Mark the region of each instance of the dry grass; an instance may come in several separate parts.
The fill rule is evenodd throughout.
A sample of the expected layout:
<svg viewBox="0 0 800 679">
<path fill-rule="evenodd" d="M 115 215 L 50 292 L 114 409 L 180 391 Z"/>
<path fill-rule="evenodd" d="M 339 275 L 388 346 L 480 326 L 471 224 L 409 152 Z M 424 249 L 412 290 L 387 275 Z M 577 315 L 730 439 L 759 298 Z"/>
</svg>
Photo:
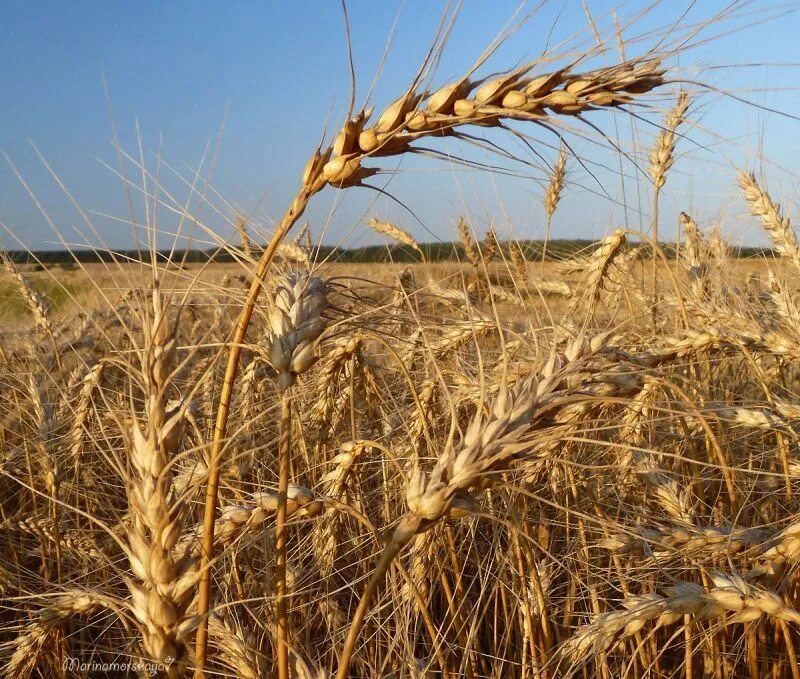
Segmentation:
<svg viewBox="0 0 800 679">
<path fill-rule="evenodd" d="M 313 302 L 299 277 L 255 323 L 232 418 L 216 533 L 223 551 L 213 567 L 216 590 L 208 672 L 257 677 L 276 655 L 279 637 L 287 636 L 289 674 L 304 677 L 337 670 L 343 635 L 356 615 L 365 577 L 376 583 L 363 611 L 365 635 L 355 642 L 352 669 L 364 676 L 409 675 L 496 676 L 643 675 L 657 667 L 660 675 L 760 676 L 764 654 L 779 667 L 776 676 L 793 676 L 797 617 L 795 573 L 800 554 L 796 525 L 798 478 L 795 356 L 800 357 L 800 338 L 787 313 L 791 280 L 779 262 L 734 261 L 724 274 L 741 285 L 756 270 L 767 282 L 747 299 L 706 294 L 723 288 L 703 246 L 684 245 L 685 259 L 671 264 L 683 303 L 695 309 L 692 327 L 680 331 L 679 303 L 663 270 L 661 329 L 652 334 L 639 267 L 622 279 L 634 307 L 610 335 L 604 328 L 619 319 L 620 234 L 613 234 L 596 252 L 570 264 L 573 301 L 538 294 L 519 274 L 520 262 L 496 262 L 487 269 L 514 301 L 498 300 L 489 287 L 478 287 L 461 308 L 419 279 L 436 278 L 438 289 L 462 290 L 471 265 L 416 265 L 398 288 L 401 266 L 333 265 L 327 270 L 329 307 Z M 90 322 L 66 309 L 49 321 L 59 334 L 60 368 L 20 331 L 4 349 L 4 598 L 8 648 L 7 667 L 17 676 L 54 675 L 64 657 L 174 659 L 172 674 L 191 666 L 192 586 L 202 530 L 199 514 L 214 404 L 220 375 L 210 370 L 237 303 L 230 289 L 219 286 L 235 265 L 218 265 L 202 272 L 167 270 L 158 282 L 155 308 L 137 288 L 116 304 L 124 322 L 98 305 Z M 275 570 L 280 427 L 291 433 L 287 473 L 287 486 L 285 588 L 272 584 Z M 273 596 L 285 591 L 286 625 L 273 618 Z M 22 376 L 52 367 L 36 394 Z M 292 410 L 279 419 L 281 384 L 292 393 Z M 195 287 L 186 302 L 176 304 L 189 280 Z M 565 278 L 549 262 L 544 276 Z M 378 554 L 393 554 L 377 572 Z M 93 270 L 69 276 L 104 278 Z M 384 310 L 401 289 L 391 315 Z M 543 323 L 551 314 L 567 325 Z"/>
</svg>

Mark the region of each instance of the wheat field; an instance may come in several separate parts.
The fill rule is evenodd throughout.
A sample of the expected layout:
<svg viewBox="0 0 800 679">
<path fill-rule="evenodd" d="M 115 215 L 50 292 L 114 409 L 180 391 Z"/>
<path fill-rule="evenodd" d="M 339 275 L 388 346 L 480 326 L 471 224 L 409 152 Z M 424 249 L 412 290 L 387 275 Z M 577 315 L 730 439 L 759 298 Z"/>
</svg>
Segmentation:
<svg viewBox="0 0 800 679">
<path fill-rule="evenodd" d="M 737 259 L 722 230 L 682 212 L 679 241 L 667 246 L 659 235 L 659 205 L 703 88 L 670 71 L 679 50 L 669 46 L 637 56 L 632 44 L 624 61 L 585 71 L 576 57 L 557 69 L 547 55 L 486 79 L 471 71 L 455 82 L 428 87 L 425 71 L 385 109 L 351 110 L 343 126 L 313 153 L 284 216 L 266 234 L 238 215 L 229 215 L 237 237 L 223 246 L 233 263 L 182 263 L 180 248 L 164 257 L 150 237 L 139 262 L 109 253 L 108 261 L 65 268 L 34 266 L 3 255 L 0 350 L 0 664 L 5 677 L 138 676 L 361 678 L 764 677 L 800 679 L 796 648 L 800 640 L 800 427 L 800 313 L 797 305 L 800 247 L 788 215 L 751 167 L 738 168 L 738 199 L 773 247 L 757 258 Z M 651 205 L 638 228 L 614 228 L 590 249 L 562 259 L 491 230 L 479 237 L 469 216 L 454 215 L 444 239 L 459 242 L 451 261 L 430 263 L 406 225 L 371 217 L 361 227 L 415 255 L 416 264 L 352 264 L 321 258 L 299 221 L 317 192 L 358 189 L 389 159 L 466 130 L 542 125 L 556 131 L 608 108 L 619 115 L 655 111 L 660 122 L 639 163 Z M 540 210 L 545 230 L 569 196 L 569 169 L 579 163 L 566 139 L 552 149 Z M 158 212 L 171 199 L 144 190 L 150 235 Z"/>
</svg>

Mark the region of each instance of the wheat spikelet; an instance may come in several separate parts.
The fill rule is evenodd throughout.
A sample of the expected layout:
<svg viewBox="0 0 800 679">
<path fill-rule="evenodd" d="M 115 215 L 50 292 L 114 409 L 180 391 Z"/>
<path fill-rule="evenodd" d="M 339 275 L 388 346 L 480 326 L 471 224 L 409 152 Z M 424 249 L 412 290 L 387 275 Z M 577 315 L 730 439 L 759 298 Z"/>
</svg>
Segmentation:
<svg viewBox="0 0 800 679">
<path fill-rule="evenodd" d="M 795 519 L 762 548 L 759 557 L 759 562 L 754 567 L 747 577 L 756 577 L 767 575 L 777 577 L 784 573 L 787 569 L 793 567 L 800 562 L 800 521 Z"/>
<path fill-rule="evenodd" d="M 659 133 L 650 155 L 649 173 L 656 189 L 661 189 L 665 183 L 667 173 L 674 163 L 674 157 L 676 142 L 676 130 L 685 120 L 685 115 L 689 105 L 688 92 L 680 91 L 678 100 L 674 108 L 665 116 L 663 129 Z"/>
<path fill-rule="evenodd" d="M 228 616 L 212 615 L 209 621 L 209 633 L 211 642 L 217 650 L 220 663 L 241 679 L 259 679 L 264 676 L 267 671 L 265 659 L 257 650 L 254 635 L 248 633 L 235 621 Z"/>
<path fill-rule="evenodd" d="M 545 194 L 544 203 L 545 215 L 546 219 L 545 226 L 545 235 L 542 250 L 541 264 L 543 269 L 547 256 L 547 250 L 550 238 L 552 218 L 560 201 L 564 185 L 566 164 L 566 151 L 563 143 L 559 150 L 559 154 L 551 172 L 550 180 Z"/>
<path fill-rule="evenodd" d="M 500 249 L 494 228 L 490 227 L 487 231 L 484 243 L 483 254 L 483 259 L 484 265 L 488 266 L 496 257 L 498 254 Z"/>
<path fill-rule="evenodd" d="M 760 187 L 753 172 L 738 171 L 738 182 L 750 207 L 751 213 L 761 218 L 762 224 L 770 239 L 775 245 L 781 254 L 790 258 L 795 265 L 800 269 L 800 247 L 789 217 L 784 217 L 780 205 L 773 202 L 768 192 Z"/>
<path fill-rule="evenodd" d="M 480 252 L 477 245 L 473 239 L 466 221 L 463 216 L 459 218 L 457 227 L 461 244 L 466 257 L 469 262 L 476 271 L 480 271 Z"/>
<path fill-rule="evenodd" d="M 24 679 L 30 676 L 39 663 L 42 652 L 48 644 L 52 643 L 54 632 L 74 617 L 91 615 L 97 611 L 116 607 L 115 603 L 108 597 L 100 593 L 71 590 L 59 595 L 49 606 L 39 612 L 37 621 L 31 624 L 26 631 L 13 641 L 14 650 L 8 662 L 3 669 L 4 676 Z"/>
<path fill-rule="evenodd" d="M 350 441 L 340 445 L 340 452 L 331 460 L 332 469 L 325 474 L 321 480 L 326 496 L 341 501 L 345 500 L 349 478 L 354 475 L 354 467 L 358 460 L 370 448 L 367 443 L 359 441 Z M 321 519 L 314 534 L 315 548 L 319 570 L 323 577 L 329 577 L 333 569 L 336 556 L 340 543 L 337 533 L 337 529 L 340 517 L 339 512 L 330 509 Z"/>
<path fill-rule="evenodd" d="M 440 360 L 448 354 L 460 348 L 480 335 L 490 332 L 497 328 L 494 323 L 486 321 L 482 322 L 478 322 L 463 324 L 463 327 L 456 327 L 448 332 L 444 337 L 437 341 L 430 343 L 427 348 L 434 359 Z"/>
<path fill-rule="evenodd" d="M 700 620 L 716 618 L 732 612 L 725 620 L 729 623 L 746 623 L 755 621 L 765 616 L 790 622 L 800 622 L 800 613 L 790 607 L 775 593 L 749 584 L 738 575 L 713 574 L 712 578 L 715 586 L 708 589 L 693 583 L 684 582 L 667 588 L 665 597 L 652 593 L 626 599 L 622 602 L 625 609 L 602 614 L 591 624 L 577 631 L 562 648 L 562 652 L 577 661 L 607 650 L 626 637 L 634 635 L 650 622 L 655 623 L 656 628 L 667 627 L 684 620 L 685 614 Z"/>
<path fill-rule="evenodd" d="M 327 326 L 322 314 L 327 305 L 327 287 L 321 279 L 301 274 L 292 274 L 280 280 L 275 296 L 275 304 L 270 316 L 270 323 L 268 341 L 270 359 L 273 367 L 278 373 L 278 384 L 284 391 L 295 382 L 297 375 L 304 373 L 313 366 L 317 359 L 315 352 L 317 340 Z"/>
<path fill-rule="evenodd" d="M 70 456 L 73 460 L 76 468 L 81 464 L 84 430 L 90 414 L 94 390 L 100 386 L 103 374 L 108 362 L 100 359 L 83 378 L 69 438 L 71 442 L 70 449 Z"/>
<path fill-rule="evenodd" d="M 705 244 L 696 223 L 692 217 L 685 212 L 681 212 L 679 216 L 680 223 L 683 228 L 685 236 L 685 242 L 684 247 L 681 251 L 682 260 L 689 271 L 693 269 L 701 266 L 705 251 Z"/>
<path fill-rule="evenodd" d="M 616 229 L 611 235 L 606 237 L 591 255 L 589 267 L 584 279 L 584 298 L 590 309 L 593 309 L 600 297 L 604 284 L 615 261 L 623 253 L 623 248 L 627 241 L 624 230 Z M 577 297 L 571 308 L 572 314 L 576 311 L 581 300 Z"/>
<path fill-rule="evenodd" d="M 487 298 L 496 302 L 505 302 L 513 304 L 521 304 L 523 301 L 518 294 L 516 294 L 502 287 L 493 285 L 489 285 L 487 289 Z"/>
<path fill-rule="evenodd" d="M 317 382 L 317 391 L 319 395 L 311 409 L 312 420 L 321 441 L 326 439 L 329 433 L 331 418 L 334 408 L 337 389 L 342 372 L 348 362 L 353 358 L 360 348 L 362 339 L 357 335 L 352 337 L 338 339 L 334 348 L 328 351 Z"/>
<path fill-rule="evenodd" d="M 704 300 L 708 291 L 708 280 L 709 264 L 708 247 L 701 235 L 694 220 L 687 214 L 682 212 L 679 218 L 685 234 L 685 245 L 680 254 L 680 260 L 688 274 L 691 292 L 694 299 L 699 302 Z"/>
<path fill-rule="evenodd" d="M 574 292 L 570 285 L 564 281 L 558 280 L 553 280 L 537 279 L 532 282 L 532 286 L 540 293 L 544 295 L 548 295 L 561 296 L 569 298 L 574 294 Z"/>
<path fill-rule="evenodd" d="M 560 201 L 564 185 L 566 165 L 566 149 L 563 143 L 559 150 L 559 154 L 553 166 L 547 190 L 545 194 L 544 205 L 548 225 Z M 549 240 L 549 234 L 546 234 L 545 241 Z"/>
<path fill-rule="evenodd" d="M 54 424 L 53 419 L 53 409 L 46 396 L 42 378 L 38 378 L 30 372 L 27 382 L 27 387 L 33 419 L 33 430 L 35 446 L 38 453 L 38 460 L 42 468 L 44 484 L 49 494 L 55 499 L 61 474 L 51 446 L 52 432 Z"/>
<path fill-rule="evenodd" d="M 148 316 L 148 336 L 142 359 L 142 372 L 144 377 L 146 420 L 143 426 L 135 415 L 130 436 L 130 455 L 132 474 L 128 484 L 128 498 L 131 521 L 128 530 L 128 557 L 132 571 L 139 581 L 127 580 L 132 597 L 132 610 L 140 626 L 144 651 L 152 661 L 168 665 L 166 674 L 171 677 L 180 677 L 188 659 L 187 638 L 199 621 L 189 611 L 197 579 L 196 561 L 192 557 L 173 553 L 182 529 L 182 507 L 172 494 L 172 473 L 168 462 L 177 453 L 183 433 L 184 421 L 181 404 L 168 403 L 166 399 L 176 348 L 174 329 L 170 326 L 158 279 L 152 294 L 152 315 Z"/>
<path fill-rule="evenodd" d="M 407 152 L 414 141 L 432 135 L 455 134 L 458 127 L 466 125 L 497 126 L 505 119 L 531 121 L 546 119 L 549 114 L 574 114 L 629 102 L 663 84 L 663 72 L 657 59 L 645 59 L 582 74 L 561 71 L 527 80 L 524 76 L 536 63 L 531 63 L 516 70 L 482 82 L 472 83 L 465 77 L 430 94 L 408 91 L 385 110 L 374 127 L 362 129 L 358 136 L 358 150 L 347 144 L 337 144 L 325 153 L 319 153 L 309 161 L 303 178 L 307 184 L 316 176 L 338 188 L 352 187 L 376 172 L 375 168 L 364 168 L 360 163 L 365 156 L 395 155 Z M 352 138 L 354 123 L 352 118 L 346 122 L 337 139 L 344 137 Z M 369 110 L 358 115 L 360 125 L 369 117 Z"/>
<path fill-rule="evenodd" d="M 249 361 L 242 372 L 240 380 L 240 393 L 242 405 L 244 413 L 249 414 L 252 410 L 258 385 L 256 380 L 259 376 L 259 366 L 261 362 L 260 357 L 256 356 Z"/>
<path fill-rule="evenodd" d="M 409 599 L 413 598 L 412 585 L 423 599 L 427 599 L 430 593 L 431 575 L 430 571 L 435 555 L 437 545 L 436 528 L 416 535 L 410 545 L 408 560 L 408 568 L 409 580 L 404 580 L 402 587 L 402 596 Z"/>
<path fill-rule="evenodd" d="M 278 248 L 276 254 L 280 257 L 290 262 L 294 262 L 303 265 L 308 266 L 310 262 L 308 251 L 302 247 L 292 242 L 282 242 Z"/>
<path fill-rule="evenodd" d="M 528 278 L 527 262 L 522 248 L 517 241 L 512 241 L 509 247 L 512 265 L 517 283 L 524 289 L 528 288 Z"/>
<path fill-rule="evenodd" d="M 626 410 L 622 420 L 622 426 L 620 430 L 620 440 L 629 441 L 637 445 L 643 445 L 646 441 L 645 428 L 650 418 L 651 410 L 659 395 L 657 383 L 647 379 L 637 394 L 625 404 Z M 625 458 L 626 467 L 631 463 L 633 456 L 629 453 Z"/>
<path fill-rule="evenodd" d="M 57 531 L 53 519 L 49 518 L 40 518 L 28 517 L 17 522 L 17 526 L 21 531 L 35 535 L 42 540 L 48 541 L 52 543 L 59 543 L 63 551 L 85 562 L 101 559 L 102 554 L 96 542 L 91 535 L 79 530 Z"/>
<path fill-rule="evenodd" d="M 638 461 L 638 471 L 654 489 L 656 500 L 668 516 L 677 521 L 690 525 L 694 523 L 695 513 L 693 507 L 694 502 L 691 492 L 687 489 L 682 487 L 677 481 L 660 470 L 652 456 L 647 456 Z"/>
<path fill-rule="evenodd" d="M 711 231 L 708 241 L 708 258 L 711 260 L 710 265 L 710 270 L 715 273 L 722 272 L 729 262 L 730 251 L 718 224 Z"/>
<path fill-rule="evenodd" d="M 222 544 L 230 545 L 248 535 L 253 535 L 262 530 L 264 523 L 275 515 L 278 507 L 278 497 L 276 493 L 260 492 L 250 496 L 251 504 L 229 505 L 221 510 L 216 522 L 216 534 Z M 319 514 L 322 508 L 313 491 L 303 486 L 290 484 L 287 491 L 287 518 L 294 515 L 312 517 Z M 185 533 L 175 549 L 176 553 L 189 552 L 199 554 L 200 546 L 196 539 L 201 530 L 201 526 L 195 526 Z"/>
<path fill-rule="evenodd" d="M 393 539 L 404 544 L 419 531 L 420 526 L 437 520 L 447 512 L 456 496 L 467 491 L 483 475 L 491 469 L 501 467 L 522 435 L 535 424 L 533 414 L 542 401 L 563 381 L 565 374 L 573 372 L 601 347 L 606 337 L 599 337 L 588 340 L 582 337 L 568 344 L 564 354 L 567 363 L 561 372 L 555 356 L 544 368 L 541 374 L 521 381 L 511 389 L 505 384 L 500 384 L 496 399 L 487 417 L 479 410 L 467 429 L 458 449 L 449 448 L 440 456 L 430 473 L 426 474 L 417 465 L 410 476 L 406 489 L 406 502 L 410 512 L 396 529 Z"/>
<path fill-rule="evenodd" d="M 416 447 L 423 436 L 428 422 L 431 416 L 431 411 L 434 401 L 436 392 L 434 382 L 427 380 L 422 383 L 418 396 L 419 405 L 409 414 L 407 422 L 409 433 L 409 437 L 412 443 L 412 447 Z"/>
<path fill-rule="evenodd" d="M 711 526 L 700 528 L 692 526 L 680 525 L 678 526 L 656 526 L 636 529 L 633 533 L 618 533 L 602 540 L 598 543 L 599 547 L 621 554 L 656 555 L 689 553 L 695 555 L 699 553 L 712 556 L 721 553 L 733 555 L 763 543 L 765 534 L 760 529 L 734 529 L 728 526 L 721 527 Z"/>
<path fill-rule="evenodd" d="M 252 247 L 247 228 L 247 218 L 243 215 L 237 215 L 234 220 L 234 224 L 239 235 L 243 252 L 248 259 L 252 259 Z"/>
<path fill-rule="evenodd" d="M 406 231 L 394 224 L 378 220 L 374 218 L 370 218 L 366 222 L 368 226 L 377 232 L 388 237 L 397 242 L 410 247 L 422 254 L 421 250 L 415 239 Z"/>
<path fill-rule="evenodd" d="M 307 252 L 311 252 L 313 245 L 311 233 L 308 220 L 306 221 L 298 231 L 292 242 L 299 247 L 303 248 Z"/>
<path fill-rule="evenodd" d="M 770 270 L 767 283 L 767 293 L 779 316 L 782 322 L 797 332 L 800 321 L 800 309 L 795 301 L 794 297 L 781 280 L 777 278 L 774 273 Z"/>
</svg>

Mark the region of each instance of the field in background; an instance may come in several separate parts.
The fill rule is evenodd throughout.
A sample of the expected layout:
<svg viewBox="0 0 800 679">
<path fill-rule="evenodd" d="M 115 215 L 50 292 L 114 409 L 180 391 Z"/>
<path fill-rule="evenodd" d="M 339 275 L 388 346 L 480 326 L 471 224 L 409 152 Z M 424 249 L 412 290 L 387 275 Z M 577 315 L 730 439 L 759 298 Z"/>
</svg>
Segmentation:
<svg viewBox="0 0 800 679">
<path fill-rule="evenodd" d="M 49 301 L 55 319 L 60 319 L 75 313 L 90 312 L 119 299 L 129 290 L 149 285 L 150 268 L 148 264 L 132 263 L 120 265 L 94 263 L 77 266 L 47 265 L 19 265 L 35 290 L 42 293 Z M 456 288 L 473 284 L 476 276 L 468 268 L 455 262 L 427 264 L 401 263 L 337 263 L 323 262 L 314 270 L 327 278 L 342 279 L 343 284 L 358 287 L 366 282 L 391 287 L 406 268 L 423 280 L 430 278 Z M 245 291 L 249 280 L 246 268 L 236 263 L 190 263 L 166 274 L 166 283 L 178 290 L 222 288 Z M 6 331 L 25 326 L 31 320 L 31 309 L 12 275 L 0 270 L 0 321 Z M 730 260 L 730 279 L 745 287 L 749 278 L 766 276 L 771 258 L 756 257 Z M 550 281 L 562 281 L 573 289 L 580 280 L 580 271 L 569 272 L 563 264 L 556 261 L 547 261 L 543 267 L 539 261 L 527 264 L 531 275 Z M 513 276 L 513 264 L 509 261 L 494 263 L 490 268 L 493 275 L 501 279 Z M 673 261 L 671 268 L 678 277 L 686 276 L 679 264 Z M 639 262 L 639 279 L 646 275 L 645 265 Z"/>
<path fill-rule="evenodd" d="M 280 440 L 290 440 L 286 578 L 293 675 L 316 678 L 337 667 L 336 654 L 380 553 L 406 529 L 402 552 L 378 589 L 353 660 L 359 676 L 391 676 L 558 677 L 589 671 L 591 676 L 740 677 L 795 675 L 796 567 L 800 562 L 798 533 L 800 337 L 793 305 L 792 259 L 726 259 L 724 251 L 695 233 L 680 259 L 659 268 L 658 303 L 651 297 L 651 265 L 616 232 L 585 255 L 561 262 L 521 262 L 474 243 L 483 258 L 461 264 L 277 264 L 243 350 L 223 463 L 216 531 L 224 556 L 213 565 L 216 601 L 209 627 L 213 676 L 264 677 L 276 651 L 273 581 Z M 246 295 L 248 266 L 223 264 L 153 267 L 135 264 L 37 270 L 9 269 L 0 279 L 4 295 L 1 392 L 4 514 L 2 583 L 6 594 L 25 602 L 19 613 L 5 612 L 6 670 L 13 676 L 58 676 L 65 659 L 93 657 L 103 663 L 154 662 L 124 626 L 130 584 L 124 564 L 135 557 L 118 536 L 149 536 L 163 510 L 150 514 L 139 498 L 178 503 L 168 551 L 157 547 L 138 568 L 165 568 L 170 578 L 197 564 L 209 446 L 223 378 L 220 351 Z M 281 363 L 275 331 L 302 347 L 312 322 L 316 361 Z M 281 411 L 281 384 L 291 384 L 290 414 Z M 163 437 L 149 427 L 161 407 Z M 153 477 L 149 459 L 165 466 Z"/>
</svg>

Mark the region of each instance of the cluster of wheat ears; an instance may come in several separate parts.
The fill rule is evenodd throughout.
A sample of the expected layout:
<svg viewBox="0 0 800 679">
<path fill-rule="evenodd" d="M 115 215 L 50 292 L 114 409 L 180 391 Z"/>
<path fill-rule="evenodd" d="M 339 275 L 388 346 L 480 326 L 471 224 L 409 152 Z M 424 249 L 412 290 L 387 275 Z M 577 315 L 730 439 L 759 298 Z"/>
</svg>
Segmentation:
<svg viewBox="0 0 800 679">
<path fill-rule="evenodd" d="M 577 67 L 593 50 L 552 71 L 549 55 L 492 78 L 474 78 L 490 49 L 462 79 L 430 92 L 423 84 L 439 53 L 435 47 L 411 87 L 379 115 L 351 110 L 342 129 L 308 161 L 297 195 L 263 247 L 240 218 L 241 246 L 229 246 L 250 279 L 245 288 L 205 284 L 151 251 L 146 283 L 115 297 L 99 286 L 97 308 L 58 317 L 23 268 L 4 256 L 3 263 L 30 307 L 32 325 L 0 346 L 0 660 L 3 677 L 68 677 L 66 658 L 106 664 L 128 660 L 144 674 L 156 666 L 164 676 L 391 677 L 785 677 L 800 678 L 796 648 L 800 618 L 800 452 L 800 315 L 790 280 L 800 274 L 800 247 L 790 222 L 753 173 L 739 172 L 742 196 L 781 255 L 763 265 L 769 276 L 740 281 L 720 230 L 705 233 L 687 213 L 679 218 L 683 238 L 671 262 L 658 244 L 658 199 L 691 119 L 692 97 L 669 73 L 670 49 L 585 72 Z M 328 278 L 310 250 L 307 232 L 287 238 L 315 193 L 364 185 L 385 158 L 419 151 L 426 139 L 474 140 L 475 127 L 496 128 L 527 141 L 526 124 L 561 136 L 543 202 L 546 229 L 567 191 L 569 166 L 577 163 L 560 125 L 589 121 L 602 108 L 626 115 L 653 109 L 656 94 L 669 104 L 642 172 L 654 197 L 651 239 L 617 228 L 590 253 L 555 265 L 491 231 L 479 242 L 466 219 L 458 221 L 462 263 L 437 280 L 412 235 L 395 224 L 372 219 L 367 226 L 421 254 L 391 285 Z"/>
</svg>

